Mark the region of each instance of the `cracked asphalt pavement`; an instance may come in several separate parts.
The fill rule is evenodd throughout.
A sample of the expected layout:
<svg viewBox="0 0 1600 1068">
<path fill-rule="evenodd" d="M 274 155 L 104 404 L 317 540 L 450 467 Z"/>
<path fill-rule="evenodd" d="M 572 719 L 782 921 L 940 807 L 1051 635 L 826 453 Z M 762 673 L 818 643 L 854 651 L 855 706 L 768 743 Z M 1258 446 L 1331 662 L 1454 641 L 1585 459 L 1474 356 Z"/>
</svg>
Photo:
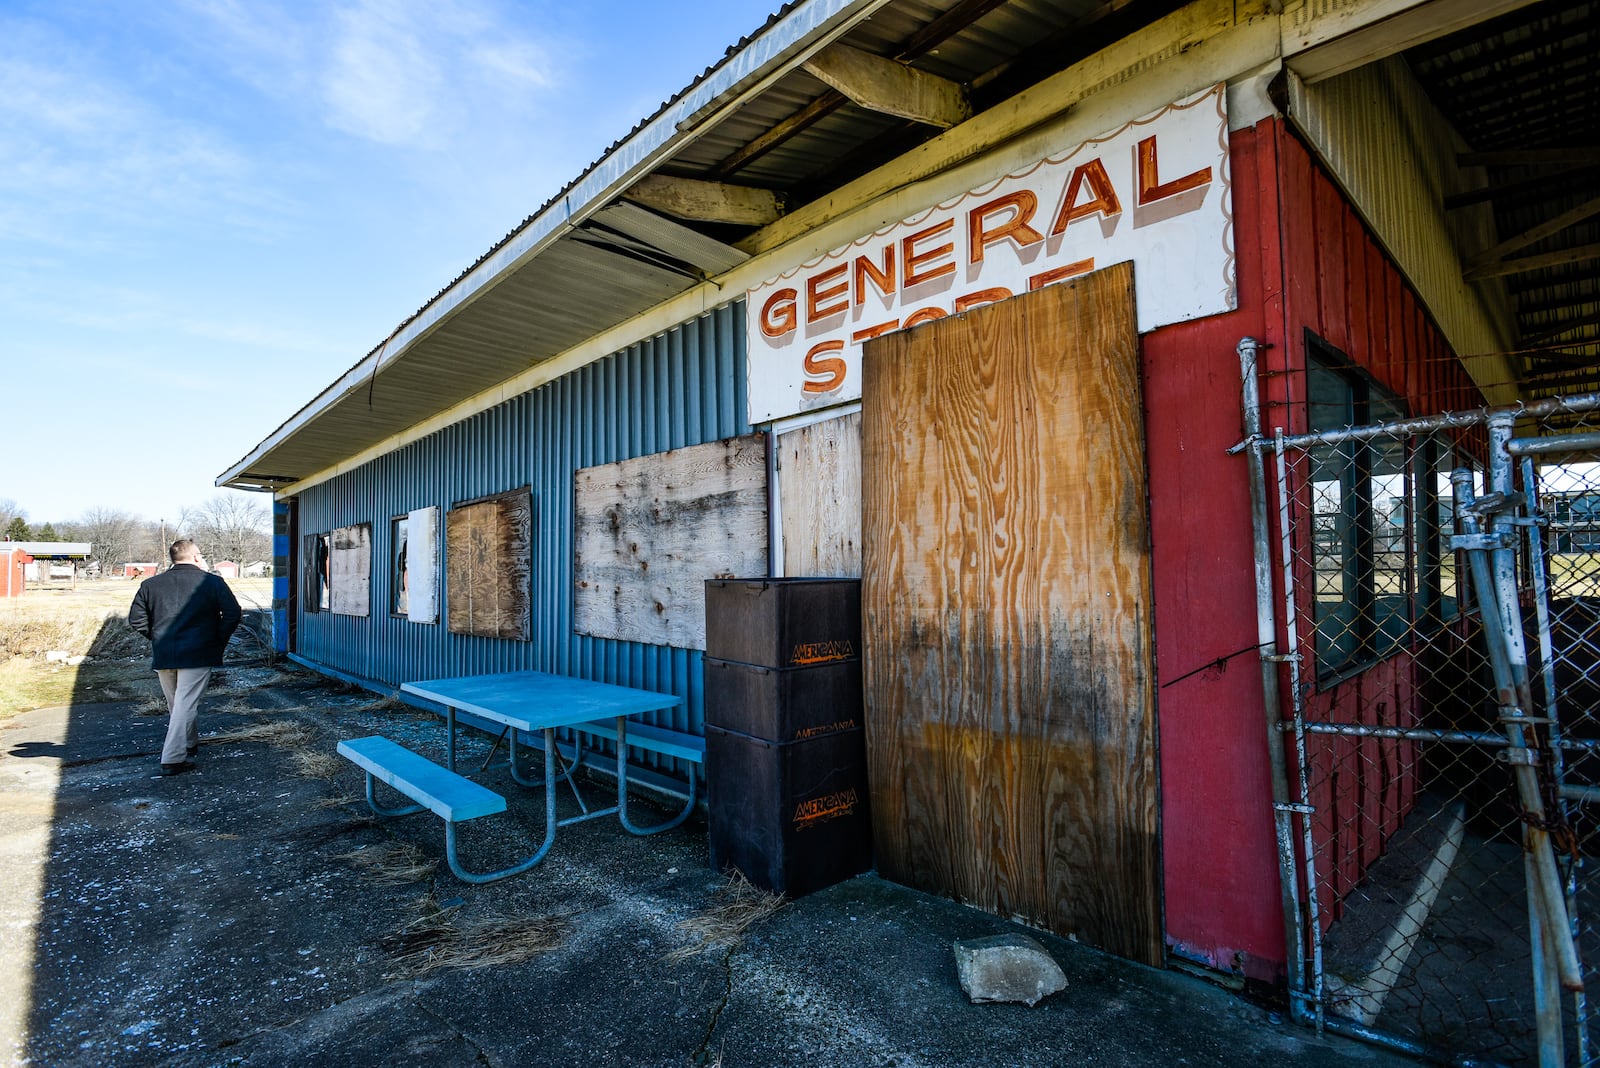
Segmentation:
<svg viewBox="0 0 1600 1068">
<path fill-rule="evenodd" d="M 709 868 L 703 817 L 667 834 L 635 839 L 607 820 L 563 829 L 546 861 L 528 873 L 482 887 L 458 883 L 443 865 L 443 824 L 429 813 L 380 822 L 366 812 L 361 773 L 331 756 L 338 739 L 379 732 L 440 758 L 443 723 L 296 670 L 231 667 L 206 700 L 198 772 L 163 779 L 155 774 L 165 716 L 141 714 L 133 703 L 83 704 L 24 713 L 0 728 L 0 1063 L 57 1067 L 118 1065 L 751 1066 L 1148 1065 L 1411 1065 L 1392 1053 L 1300 1029 L 1267 1009 L 1192 977 L 1144 968 L 1032 930 L 1067 972 L 1069 988 L 1035 1006 L 969 1004 L 956 979 L 952 942 L 1023 929 L 1001 919 L 864 875 L 786 905 L 734 944 L 668 957 L 694 941 L 679 925 L 715 904 L 726 881 Z M 405 976 L 387 946 L 427 908 L 444 906 L 462 923 L 489 916 L 567 917 L 556 947 L 523 962 Z M 510 799 L 511 813 L 469 823 L 460 831 L 463 861 L 481 870 L 527 854 L 542 833 L 542 803 L 494 767 L 477 773 L 490 741 L 470 734 L 460 766 Z M 414 845 L 438 867 L 414 882 L 386 883 L 347 859 L 352 852 L 398 843 Z M 220 740 L 223 732 L 276 723 L 303 727 L 294 741 Z"/>
</svg>

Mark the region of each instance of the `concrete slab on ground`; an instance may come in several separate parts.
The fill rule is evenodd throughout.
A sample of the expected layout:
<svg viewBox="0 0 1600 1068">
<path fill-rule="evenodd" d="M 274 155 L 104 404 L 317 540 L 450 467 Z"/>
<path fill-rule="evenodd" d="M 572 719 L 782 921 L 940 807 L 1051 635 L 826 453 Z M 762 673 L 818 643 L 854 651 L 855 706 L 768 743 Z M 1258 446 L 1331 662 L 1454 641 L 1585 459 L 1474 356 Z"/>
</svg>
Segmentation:
<svg viewBox="0 0 1600 1068">
<path fill-rule="evenodd" d="M 444 740 L 440 721 L 296 671 L 230 671 L 206 702 L 199 772 L 161 779 L 154 774 L 165 719 L 126 703 L 73 706 L 22 714 L 0 728 L 0 1017 L 0 1060 L 12 1065 L 542 1065 L 735 1066 L 1166 1065 L 1400 1066 L 1413 1063 L 1383 1050 L 1303 1030 L 1226 991 L 1185 975 L 1142 967 L 868 875 L 785 905 L 730 946 L 701 947 L 681 925 L 715 905 L 727 882 L 710 869 L 703 820 L 656 838 L 631 838 L 608 820 L 563 830 L 547 860 L 529 873 L 483 887 L 460 884 L 442 865 L 443 823 L 428 813 L 382 822 L 367 815 L 359 772 L 331 756 L 338 739 L 382 732 L 439 758 Z M 408 975 L 394 956 L 395 935 L 441 907 L 460 925 L 491 917 L 553 917 L 561 928 L 556 945 L 524 962 Z M 957 980 L 953 942 L 1021 931 L 1040 941 L 1064 968 L 1069 987 L 1035 1006 L 968 1003 Z M 509 797 L 512 810 L 462 829 L 462 858 L 479 869 L 501 865 L 538 844 L 543 805 L 494 768 L 473 776 Z M 410 882 L 382 883 L 350 856 L 396 845 L 414 846 L 437 867 Z M 488 751 L 487 739 L 470 739 L 460 767 L 475 770 Z"/>
</svg>

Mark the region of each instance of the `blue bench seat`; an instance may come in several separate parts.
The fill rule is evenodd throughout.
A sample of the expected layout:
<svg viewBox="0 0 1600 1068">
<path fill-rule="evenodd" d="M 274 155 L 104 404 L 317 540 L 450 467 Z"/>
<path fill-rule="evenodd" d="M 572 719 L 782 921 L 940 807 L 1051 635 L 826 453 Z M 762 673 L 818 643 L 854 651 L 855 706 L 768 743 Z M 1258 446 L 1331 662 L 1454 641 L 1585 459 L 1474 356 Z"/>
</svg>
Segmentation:
<svg viewBox="0 0 1600 1068">
<path fill-rule="evenodd" d="M 339 741 L 336 752 L 366 771 L 366 799 L 374 813 L 391 818 L 430 810 L 445 820 L 447 862 L 454 875 L 468 883 L 486 883 L 528 870 L 542 860 L 553 842 L 553 832 L 532 857 L 504 869 L 487 873 L 465 871 L 457 856 L 456 823 L 505 812 L 508 804 L 502 795 L 441 766 L 381 735 Z M 394 809 L 379 804 L 374 792 L 374 781 L 381 781 L 418 803 Z"/>
</svg>

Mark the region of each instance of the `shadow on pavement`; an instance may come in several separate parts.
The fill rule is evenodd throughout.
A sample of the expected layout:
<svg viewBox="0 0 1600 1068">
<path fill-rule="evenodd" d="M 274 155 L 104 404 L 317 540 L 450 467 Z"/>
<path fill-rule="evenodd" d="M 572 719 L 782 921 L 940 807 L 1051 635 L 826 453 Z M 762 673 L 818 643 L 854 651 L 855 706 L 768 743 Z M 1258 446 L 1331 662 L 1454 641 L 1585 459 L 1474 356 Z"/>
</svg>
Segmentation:
<svg viewBox="0 0 1600 1068">
<path fill-rule="evenodd" d="M 1393 1055 L 1298 1029 L 1261 1008 L 1192 978 L 1133 965 L 1034 931 L 1067 972 L 1069 988 L 1034 1007 L 969 1004 L 956 981 L 951 942 L 1023 929 L 996 918 L 865 875 L 786 905 L 735 944 L 702 948 L 679 926 L 715 904 L 726 880 L 710 870 L 702 818 L 666 835 L 634 839 L 603 820 L 563 830 L 545 863 L 526 874 L 481 887 L 458 883 L 443 865 L 443 823 L 428 813 L 380 823 L 367 812 L 360 772 L 332 755 L 338 739 L 380 732 L 440 760 L 444 730 L 438 718 L 293 669 L 230 665 L 202 708 L 200 771 L 162 779 L 155 772 L 166 717 L 134 702 L 84 703 L 20 715 L 0 732 L 0 836 L 11 845 L 0 907 L 4 930 L 27 932 L 27 945 L 5 942 L 8 955 L 25 955 L 26 1034 L 11 1035 L 10 1063 L 41 1065 L 619 1065 L 828 1066 L 1065 1065 L 1407 1064 Z M 521 962 L 411 973 L 390 953 L 399 935 L 433 925 L 532 917 L 557 919 L 558 944 Z M 470 735 L 460 766 L 510 800 L 511 811 L 461 828 L 462 861 L 480 870 L 529 852 L 543 831 L 542 801 L 494 767 L 480 772 L 490 741 Z M 381 854 L 422 859 L 410 872 L 359 863 Z"/>
</svg>

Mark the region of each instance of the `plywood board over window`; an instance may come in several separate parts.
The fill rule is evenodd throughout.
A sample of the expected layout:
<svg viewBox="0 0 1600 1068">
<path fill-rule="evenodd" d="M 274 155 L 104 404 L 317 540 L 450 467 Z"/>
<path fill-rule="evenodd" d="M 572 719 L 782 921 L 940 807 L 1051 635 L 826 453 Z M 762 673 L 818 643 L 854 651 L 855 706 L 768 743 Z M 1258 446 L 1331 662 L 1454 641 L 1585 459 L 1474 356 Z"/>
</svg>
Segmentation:
<svg viewBox="0 0 1600 1068">
<path fill-rule="evenodd" d="M 458 505 L 447 513 L 445 531 L 449 630 L 454 633 L 528 641 L 531 633 L 530 591 L 531 577 L 532 510 L 530 490 L 522 489 Z"/>
<path fill-rule="evenodd" d="M 792 577 L 859 577 L 861 573 L 861 414 L 856 412 L 782 433 L 777 439 L 779 513 L 781 517 L 784 575 Z"/>
<path fill-rule="evenodd" d="M 328 609 L 331 613 L 363 617 L 369 615 L 371 566 L 371 523 L 364 523 L 338 528 L 331 532 L 331 543 L 329 556 Z"/>
<path fill-rule="evenodd" d="M 764 435 L 757 434 L 698 445 L 577 471 L 575 482 L 575 564 L 574 627 L 577 632 L 598 637 L 701 650 L 705 647 L 704 582 L 711 578 L 762 577 L 768 574 L 766 452 Z"/>
</svg>

